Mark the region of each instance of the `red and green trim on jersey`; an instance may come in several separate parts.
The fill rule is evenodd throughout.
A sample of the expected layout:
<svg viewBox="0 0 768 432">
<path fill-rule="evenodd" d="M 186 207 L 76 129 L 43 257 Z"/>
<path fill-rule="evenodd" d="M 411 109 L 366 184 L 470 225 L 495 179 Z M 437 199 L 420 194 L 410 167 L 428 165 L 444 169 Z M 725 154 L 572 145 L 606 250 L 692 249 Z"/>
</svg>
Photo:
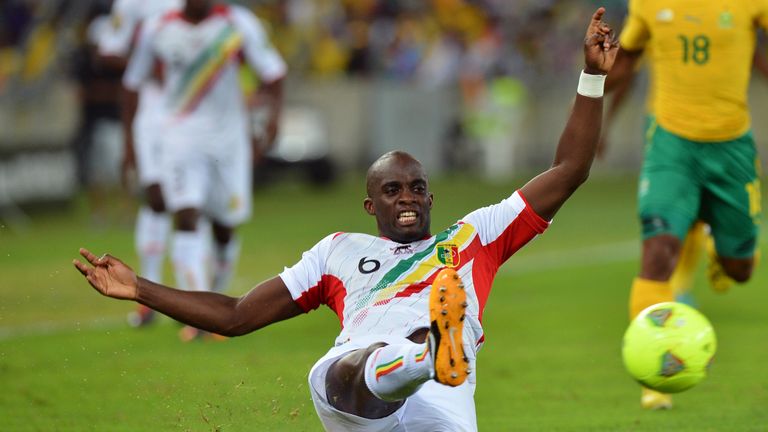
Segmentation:
<svg viewBox="0 0 768 432">
<path fill-rule="evenodd" d="M 482 244 L 474 228 L 470 226 L 463 227 L 464 223 L 460 222 L 437 234 L 431 245 L 423 251 L 399 262 L 388 272 L 381 279 L 361 303 L 365 304 L 377 292 L 392 285 L 404 274 L 427 259 L 436 252 L 437 246 L 446 241 L 461 228 L 469 228 L 473 231 L 468 245 L 459 251 L 457 256 L 451 251 L 453 263 L 458 261 L 457 272 L 472 262 L 472 285 L 478 300 L 478 320 L 482 321 L 483 312 L 496 274 L 500 266 L 514 253 L 547 228 L 549 224 L 532 210 L 520 192 L 520 196 L 526 206 L 495 240 L 486 245 Z M 295 301 L 306 311 L 316 309 L 321 304 L 327 304 L 337 315 L 343 327 L 343 314 L 345 305 L 346 289 L 342 281 L 335 276 L 326 274 L 322 276 L 320 281 Z M 409 285 L 395 294 L 393 298 L 408 297 L 417 294 L 430 287 L 441 267 L 435 267 L 426 278 Z M 389 298 L 375 303 L 378 305 L 385 304 L 393 299 Z M 333 239 L 342 234 L 337 232 Z M 481 336 L 479 344 L 485 337 Z"/>
<path fill-rule="evenodd" d="M 379 280 L 373 288 L 354 305 L 354 310 L 359 310 L 370 304 L 373 297 L 386 288 L 390 287 L 406 273 L 425 260 L 434 255 L 437 245 L 445 241 L 452 234 L 459 229 L 460 225 L 456 224 L 436 235 L 431 245 L 424 250 L 414 254 L 411 257 L 401 260 Z"/>
</svg>

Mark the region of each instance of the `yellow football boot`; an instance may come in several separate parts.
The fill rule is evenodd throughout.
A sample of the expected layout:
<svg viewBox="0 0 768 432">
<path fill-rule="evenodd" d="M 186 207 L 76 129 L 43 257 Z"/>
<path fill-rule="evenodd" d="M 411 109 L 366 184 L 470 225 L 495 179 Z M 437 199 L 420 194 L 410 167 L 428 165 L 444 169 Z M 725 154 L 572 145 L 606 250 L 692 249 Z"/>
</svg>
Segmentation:
<svg viewBox="0 0 768 432">
<path fill-rule="evenodd" d="M 671 395 L 659 392 L 643 387 L 642 386 L 641 403 L 642 408 L 650 410 L 656 410 L 671 409 L 673 405 Z"/>
</svg>

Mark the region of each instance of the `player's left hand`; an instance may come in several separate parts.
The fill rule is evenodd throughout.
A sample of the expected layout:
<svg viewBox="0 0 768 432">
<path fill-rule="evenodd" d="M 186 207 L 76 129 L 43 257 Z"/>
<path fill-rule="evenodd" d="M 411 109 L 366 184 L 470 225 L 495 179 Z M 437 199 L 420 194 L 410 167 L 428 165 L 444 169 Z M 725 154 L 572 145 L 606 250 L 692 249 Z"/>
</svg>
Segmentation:
<svg viewBox="0 0 768 432">
<path fill-rule="evenodd" d="M 589 74 L 596 74 L 604 75 L 608 73 L 613 66 L 619 46 L 614 30 L 609 25 L 602 21 L 606 8 L 600 7 L 593 15 L 587 31 L 584 45 L 585 63 L 585 67 L 584 71 Z"/>
</svg>

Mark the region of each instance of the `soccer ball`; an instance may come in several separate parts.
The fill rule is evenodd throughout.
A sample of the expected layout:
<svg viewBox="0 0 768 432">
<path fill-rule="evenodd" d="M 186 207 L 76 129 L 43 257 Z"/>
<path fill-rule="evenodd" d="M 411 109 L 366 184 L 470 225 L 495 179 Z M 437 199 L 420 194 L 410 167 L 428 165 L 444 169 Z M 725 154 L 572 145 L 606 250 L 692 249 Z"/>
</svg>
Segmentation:
<svg viewBox="0 0 768 432">
<path fill-rule="evenodd" d="M 631 322 L 624 335 L 622 353 L 624 364 L 630 375 L 641 384 L 651 389 L 665 393 L 677 393 L 691 388 L 706 377 L 716 349 L 716 338 L 713 328 L 705 316 L 690 306 L 675 302 L 664 302 L 647 307 Z"/>
</svg>

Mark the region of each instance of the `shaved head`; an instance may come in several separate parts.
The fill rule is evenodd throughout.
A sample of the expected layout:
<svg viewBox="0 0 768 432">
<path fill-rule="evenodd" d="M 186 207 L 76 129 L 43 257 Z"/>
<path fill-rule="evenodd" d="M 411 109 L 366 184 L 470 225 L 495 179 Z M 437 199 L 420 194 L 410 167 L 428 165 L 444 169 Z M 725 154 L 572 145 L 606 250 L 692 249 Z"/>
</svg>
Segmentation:
<svg viewBox="0 0 768 432">
<path fill-rule="evenodd" d="M 366 180 L 367 197 L 364 201 L 364 207 L 367 213 L 376 217 L 379 235 L 400 243 L 408 243 L 429 237 L 430 213 L 433 197 L 428 188 L 427 175 L 421 163 L 405 151 L 393 151 L 383 155 L 372 164 L 368 170 Z"/>
<path fill-rule="evenodd" d="M 411 165 L 417 166 L 424 174 L 426 179 L 426 174 L 420 162 L 407 152 L 400 150 L 395 150 L 384 154 L 371 164 L 367 172 L 366 179 L 366 185 L 367 195 L 371 197 L 380 180 L 385 176 L 390 174 L 396 167 Z"/>
</svg>

